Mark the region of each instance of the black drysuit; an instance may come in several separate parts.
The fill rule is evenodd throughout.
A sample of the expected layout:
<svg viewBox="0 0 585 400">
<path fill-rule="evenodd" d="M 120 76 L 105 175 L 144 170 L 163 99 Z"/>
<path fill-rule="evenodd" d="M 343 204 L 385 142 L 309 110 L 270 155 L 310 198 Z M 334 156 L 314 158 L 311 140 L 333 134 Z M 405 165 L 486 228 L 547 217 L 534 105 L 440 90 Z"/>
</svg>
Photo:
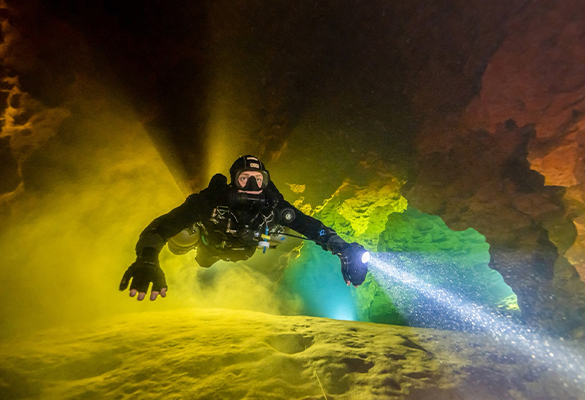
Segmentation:
<svg viewBox="0 0 585 400">
<path fill-rule="evenodd" d="M 154 220 L 141 234 L 136 247 L 137 256 L 142 256 L 145 249 L 153 249 L 157 255 L 168 240 L 183 230 L 198 223 L 201 233 L 201 241 L 197 249 L 197 261 L 203 267 L 208 267 L 220 259 L 230 261 L 245 260 L 254 254 L 262 234 L 271 233 L 280 226 L 286 226 L 314 241 L 326 249 L 326 244 L 332 236 L 337 236 L 334 230 L 327 227 L 318 220 L 306 215 L 287 202 L 271 181 L 262 192 L 263 204 L 234 204 L 235 189 L 227 184 L 227 177 L 218 173 L 212 179 L 208 187 L 199 193 L 190 195 L 183 204 Z M 282 213 L 288 211 L 288 216 L 293 215 L 292 221 L 282 218 Z"/>
<path fill-rule="evenodd" d="M 160 292 L 167 287 L 164 273 L 159 265 L 158 255 L 168 240 L 183 230 L 197 225 L 201 232 L 201 239 L 197 247 L 196 259 L 200 266 L 209 267 L 219 260 L 234 261 L 247 259 L 253 255 L 260 241 L 281 232 L 282 226 L 288 227 L 314 241 L 323 248 L 339 256 L 341 260 L 341 270 L 344 281 L 358 286 L 364 281 L 367 271 L 366 264 L 357 261 L 363 249 L 357 242 L 349 244 L 339 237 L 333 229 L 327 227 L 319 221 L 302 213 L 285 200 L 271 181 L 263 190 L 261 196 L 248 196 L 240 194 L 229 184 L 225 175 L 217 174 L 212 179 L 208 187 L 201 192 L 189 196 L 183 204 L 152 221 L 140 235 L 136 248 L 137 259 L 126 271 L 120 283 L 120 290 L 125 290 L 132 279 L 130 289 L 142 293 L 147 291 L 151 281 L 153 293 Z"/>
</svg>

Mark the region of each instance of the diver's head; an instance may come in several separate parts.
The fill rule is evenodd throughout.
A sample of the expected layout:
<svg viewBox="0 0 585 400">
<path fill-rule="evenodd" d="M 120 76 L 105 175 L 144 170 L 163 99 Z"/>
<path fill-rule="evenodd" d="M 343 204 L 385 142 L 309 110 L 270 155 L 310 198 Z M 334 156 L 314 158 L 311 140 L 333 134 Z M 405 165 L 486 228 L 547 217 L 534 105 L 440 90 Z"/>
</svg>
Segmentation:
<svg viewBox="0 0 585 400">
<path fill-rule="evenodd" d="M 252 194 L 260 194 L 264 188 L 269 184 L 269 174 L 264 165 L 258 158 L 251 155 L 246 155 L 238 158 L 233 164 L 230 169 L 230 173 L 232 186 L 240 192 Z"/>
</svg>

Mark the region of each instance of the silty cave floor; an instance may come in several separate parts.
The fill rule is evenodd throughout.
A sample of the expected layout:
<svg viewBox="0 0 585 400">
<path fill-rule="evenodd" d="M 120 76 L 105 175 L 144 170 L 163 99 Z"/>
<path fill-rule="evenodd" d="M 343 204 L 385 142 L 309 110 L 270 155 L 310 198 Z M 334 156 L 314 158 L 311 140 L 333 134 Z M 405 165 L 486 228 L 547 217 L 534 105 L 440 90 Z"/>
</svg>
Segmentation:
<svg viewBox="0 0 585 400">
<path fill-rule="evenodd" d="M 26 337 L 4 340 L 0 347 L 0 398 L 5 399 L 347 399 L 471 399 L 475 400 L 518 399 L 585 399 L 585 395 L 529 356 L 484 335 L 299 316 L 279 316 L 241 310 L 207 309 L 189 309 L 124 315 L 96 322 L 90 326 L 49 330 Z"/>
</svg>

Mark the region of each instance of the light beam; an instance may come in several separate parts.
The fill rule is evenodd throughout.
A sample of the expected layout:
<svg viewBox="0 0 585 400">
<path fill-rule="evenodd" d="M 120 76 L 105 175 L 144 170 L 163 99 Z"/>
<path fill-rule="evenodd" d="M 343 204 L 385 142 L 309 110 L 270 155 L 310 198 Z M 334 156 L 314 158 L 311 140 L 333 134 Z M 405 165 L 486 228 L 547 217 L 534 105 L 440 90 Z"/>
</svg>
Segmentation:
<svg viewBox="0 0 585 400">
<path fill-rule="evenodd" d="M 484 332 L 503 345 L 511 346 L 523 354 L 545 366 L 549 372 L 557 373 L 566 385 L 576 385 L 578 389 L 585 392 L 585 359 L 582 349 L 562 338 L 556 339 L 539 334 L 516 323 L 508 316 L 489 310 L 485 307 L 466 300 L 420 279 L 407 271 L 403 261 L 404 253 L 400 258 L 394 253 L 380 253 L 371 255 L 369 269 L 380 286 L 391 294 L 405 290 L 414 293 L 414 300 L 412 304 L 406 304 L 398 298 L 396 307 L 407 316 L 412 314 L 418 305 L 413 303 L 420 302 L 431 303 L 436 306 L 434 311 L 441 310 L 449 314 L 429 313 L 422 315 L 415 311 L 421 325 L 428 327 L 444 326 L 443 318 L 452 318 L 450 327 L 460 330 Z"/>
</svg>

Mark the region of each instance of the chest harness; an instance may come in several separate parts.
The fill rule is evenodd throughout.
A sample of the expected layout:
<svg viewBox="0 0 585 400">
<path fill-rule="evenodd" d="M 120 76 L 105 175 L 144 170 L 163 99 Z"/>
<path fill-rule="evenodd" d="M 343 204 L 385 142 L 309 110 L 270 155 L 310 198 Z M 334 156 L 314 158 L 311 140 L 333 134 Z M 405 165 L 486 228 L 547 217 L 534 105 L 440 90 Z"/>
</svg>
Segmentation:
<svg viewBox="0 0 585 400">
<path fill-rule="evenodd" d="M 170 251 L 177 255 L 184 254 L 202 245 L 212 252 L 217 253 L 224 251 L 249 251 L 254 248 L 262 249 L 264 254 L 268 248 L 274 248 L 284 241 L 288 235 L 284 234 L 285 228 L 281 225 L 281 221 L 289 222 L 294 219 L 294 212 L 291 208 L 278 211 L 275 207 L 264 207 L 259 209 L 250 207 L 239 207 L 232 209 L 228 206 L 217 206 L 213 210 L 209 219 L 195 223 L 170 239 L 167 244 Z"/>
</svg>

